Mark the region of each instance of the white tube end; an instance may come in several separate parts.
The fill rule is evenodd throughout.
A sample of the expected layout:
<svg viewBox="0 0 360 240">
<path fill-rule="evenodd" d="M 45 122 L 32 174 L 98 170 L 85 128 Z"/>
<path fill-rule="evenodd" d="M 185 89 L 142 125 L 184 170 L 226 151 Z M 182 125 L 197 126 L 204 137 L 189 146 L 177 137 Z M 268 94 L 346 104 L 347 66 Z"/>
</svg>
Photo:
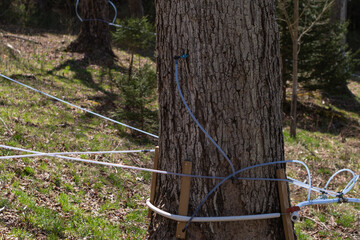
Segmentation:
<svg viewBox="0 0 360 240">
<path fill-rule="evenodd" d="M 298 221 L 300 217 L 299 216 L 299 212 L 297 211 L 292 213 L 291 214 L 291 219 L 293 222 L 297 222 Z"/>
</svg>

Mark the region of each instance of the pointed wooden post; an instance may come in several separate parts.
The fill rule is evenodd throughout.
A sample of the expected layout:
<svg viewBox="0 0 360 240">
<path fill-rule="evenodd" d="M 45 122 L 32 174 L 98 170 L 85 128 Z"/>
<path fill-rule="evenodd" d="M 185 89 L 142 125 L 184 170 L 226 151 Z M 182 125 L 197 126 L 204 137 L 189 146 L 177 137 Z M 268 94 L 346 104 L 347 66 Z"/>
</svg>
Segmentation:
<svg viewBox="0 0 360 240">
<path fill-rule="evenodd" d="M 178 214 L 180 215 L 187 216 L 188 212 L 189 199 L 190 195 L 190 189 L 191 177 L 182 177 L 181 179 L 179 209 Z M 178 222 L 177 224 L 176 237 L 180 239 L 185 239 L 186 234 L 187 233 L 182 231 L 186 224 L 186 222 Z M 188 161 L 184 161 L 182 167 L 182 173 L 185 174 L 191 174 L 192 168 L 192 162 Z"/>
<path fill-rule="evenodd" d="M 150 192 L 150 203 L 154 204 L 154 200 L 156 191 L 157 173 L 152 173 L 151 187 Z M 155 151 L 154 162 L 153 169 L 158 169 L 159 152 L 159 148 L 160 147 L 156 146 Z M 148 217 L 151 218 L 152 212 L 149 208 L 148 215 Z"/>
<path fill-rule="evenodd" d="M 290 207 L 290 205 L 288 197 L 288 190 L 287 183 L 283 181 L 278 181 L 278 186 L 280 199 L 280 203 L 282 216 L 282 220 L 284 228 L 285 235 L 285 239 L 288 240 L 295 240 L 293 229 L 293 223 L 292 223 L 290 214 L 286 214 L 286 210 Z M 286 179 L 285 169 L 277 169 L 276 174 L 278 179 Z"/>
</svg>

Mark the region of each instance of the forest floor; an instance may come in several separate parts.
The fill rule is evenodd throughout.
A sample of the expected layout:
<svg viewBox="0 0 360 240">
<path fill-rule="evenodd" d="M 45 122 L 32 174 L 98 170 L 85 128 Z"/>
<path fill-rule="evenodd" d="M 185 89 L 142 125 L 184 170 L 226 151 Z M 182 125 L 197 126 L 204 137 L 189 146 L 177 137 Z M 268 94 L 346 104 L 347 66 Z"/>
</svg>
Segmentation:
<svg viewBox="0 0 360 240">
<path fill-rule="evenodd" d="M 88 164 L 78 163 L 44 157 L 31 158 L 18 158 L 0 161 L 0 239 L 144 239 L 149 224 L 145 202 L 148 197 L 151 174 Z M 117 58 L 113 67 L 92 64 L 81 54 L 64 52 L 65 47 L 73 40 L 74 36 L 31 30 L 26 33 L 3 27 L 0 33 L 0 73 L 85 108 L 121 121 L 123 116 L 118 113 L 124 99 L 119 80 L 126 76 L 131 56 L 123 50 L 115 49 Z M 141 149 L 152 149 L 156 144 L 156 140 L 131 131 L 73 108 L 0 78 L 0 144 L 44 152 L 85 151 Z M 310 169 L 314 186 L 323 187 L 329 177 L 339 169 L 348 168 L 360 174 L 360 79 L 355 77 L 348 82 L 349 92 L 335 94 L 301 89 L 299 96 L 299 123 L 298 136 L 296 140 L 289 137 L 288 116 L 284 112 L 284 132 L 286 159 L 296 159 L 304 161 Z M 300 212 L 301 220 L 294 225 L 299 239 L 360 239 L 360 204 L 335 204 L 333 205 L 306 207 Z M 76 157 L 112 162 L 151 168 L 153 153 L 141 154 L 81 155 Z M 306 170 L 296 165 L 288 165 L 287 175 L 306 181 Z M 351 178 L 347 173 L 335 178 L 329 188 L 339 192 Z M 291 201 L 293 205 L 306 199 L 307 191 L 291 186 Z M 139 68 L 147 63 L 155 67 L 151 59 L 137 55 L 134 68 Z M 157 121 L 146 120 L 146 130 L 157 134 Z M 360 198 L 360 189 L 358 183 L 347 196 Z M 0 148 L 1 155 L 15 155 L 21 153 Z M 142 127 L 144 122 L 123 120 L 136 127 Z M 156 101 L 150 106 L 156 109 Z M 288 112 L 288 103 L 283 110 Z"/>
</svg>

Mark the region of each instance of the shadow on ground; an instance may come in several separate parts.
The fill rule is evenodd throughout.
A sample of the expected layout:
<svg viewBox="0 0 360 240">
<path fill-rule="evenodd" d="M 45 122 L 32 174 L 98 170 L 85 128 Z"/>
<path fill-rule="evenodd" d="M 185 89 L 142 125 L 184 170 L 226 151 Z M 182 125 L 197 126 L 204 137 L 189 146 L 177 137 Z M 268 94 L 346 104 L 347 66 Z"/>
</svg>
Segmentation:
<svg viewBox="0 0 360 240">
<path fill-rule="evenodd" d="M 322 99 L 334 106 L 340 109 L 360 115 L 360 103 L 356 96 L 352 93 L 348 87 L 345 88 L 338 91 L 333 91 L 323 92 L 322 95 Z"/>
<path fill-rule="evenodd" d="M 75 74 L 74 78 L 79 79 L 84 86 L 91 88 L 102 93 L 101 95 L 87 96 L 87 99 L 100 103 L 92 110 L 95 112 L 111 118 L 117 119 L 117 116 L 112 116 L 117 110 L 119 102 L 116 100 L 119 100 L 119 93 L 110 91 L 103 88 L 101 80 L 95 81 L 91 73 L 87 68 L 91 64 L 95 63 L 85 56 L 84 58 L 77 60 L 71 59 L 66 61 L 55 67 L 51 70 L 46 73 L 49 74 L 55 74 L 57 71 L 66 69 L 73 71 Z M 126 138 L 131 141 L 135 141 L 141 144 L 146 144 L 154 141 L 154 139 L 145 137 L 146 135 L 133 130 L 129 131 L 128 129 L 119 126 L 120 133 L 121 137 Z M 128 70 L 115 64 L 111 66 L 111 69 L 124 73 Z M 102 64 L 101 60 L 97 65 L 103 70 L 110 69 L 107 63 Z M 88 113 L 84 113 L 87 119 L 89 119 L 96 116 Z M 126 120 L 125 123 L 137 127 L 139 127 L 137 123 L 133 122 L 128 123 Z M 117 120 L 123 122 L 122 118 Z M 67 77 L 66 80 L 70 80 Z M 63 78 L 65 77 L 59 76 Z"/>
<path fill-rule="evenodd" d="M 297 113 L 297 127 L 309 131 L 315 132 L 317 131 L 341 136 L 343 140 L 349 137 L 353 137 L 360 138 L 360 123 L 356 118 L 351 116 L 353 114 L 360 116 L 360 104 L 356 98 L 348 88 L 347 90 L 349 91 L 336 94 L 324 93 L 322 95 L 326 106 L 320 106 L 310 101 L 306 102 L 298 102 Z M 283 107 L 284 117 L 284 124 L 285 126 L 289 125 L 290 119 L 290 102 L 286 102 Z M 348 112 L 347 114 L 340 110 Z M 334 109 L 335 106 L 339 110 Z"/>
</svg>

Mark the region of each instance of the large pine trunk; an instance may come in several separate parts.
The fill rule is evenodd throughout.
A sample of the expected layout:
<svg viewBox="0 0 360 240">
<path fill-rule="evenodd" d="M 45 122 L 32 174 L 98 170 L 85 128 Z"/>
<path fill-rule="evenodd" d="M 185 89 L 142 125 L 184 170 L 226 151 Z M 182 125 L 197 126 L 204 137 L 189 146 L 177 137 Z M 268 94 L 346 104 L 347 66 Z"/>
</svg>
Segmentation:
<svg viewBox="0 0 360 240">
<path fill-rule="evenodd" d="M 79 4 L 79 12 L 81 16 L 84 20 L 81 24 L 80 32 L 76 40 L 75 40 L 68 46 L 67 50 L 77 52 L 82 52 L 88 54 L 89 57 L 94 58 L 105 58 L 114 56 L 111 45 L 111 38 L 108 23 L 103 21 L 111 21 L 109 18 L 109 4 L 107 0 L 81 0 Z"/>
<path fill-rule="evenodd" d="M 193 174 L 217 176 L 226 176 L 232 173 L 228 163 L 194 123 L 182 103 L 176 88 L 174 72 L 174 55 L 189 54 L 188 58 L 179 61 L 179 78 L 186 100 L 199 121 L 226 153 L 238 169 L 265 162 L 284 160 L 281 112 L 281 87 L 279 41 L 278 29 L 275 18 L 275 1 L 253 0 L 234 1 L 202 0 L 156 0 L 157 21 L 157 64 L 159 95 L 160 135 L 159 143 L 160 149 L 159 169 L 176 172 L 181 172 L 182 161 L 189 160 L 193 162 Z M 197 216 L 215 216 L 244 215 L 280 212 L 277 183 L 266 181 L 244 181 L 236 180 L 226 182 L 206 202 Z M 278 219 L 220 223 L 192 223 L 187 230 L 187 239 L 284 239 L 282 220 Z M 171 213 L 177 214 L 179 205 L 180 181 L 178 177 L 163 175 L 158 177 L 155 205 Z M 154 214 L 150 226 L 150 239 L 175 239 L 176 222 Z M 218 181 L 192 178 L 191 183 L 189 214 L 191 215 L 204 196 L 213 188 Z M 256 169 L 239 176 L 275 178 L 276 165 Z"/>
</svg>

